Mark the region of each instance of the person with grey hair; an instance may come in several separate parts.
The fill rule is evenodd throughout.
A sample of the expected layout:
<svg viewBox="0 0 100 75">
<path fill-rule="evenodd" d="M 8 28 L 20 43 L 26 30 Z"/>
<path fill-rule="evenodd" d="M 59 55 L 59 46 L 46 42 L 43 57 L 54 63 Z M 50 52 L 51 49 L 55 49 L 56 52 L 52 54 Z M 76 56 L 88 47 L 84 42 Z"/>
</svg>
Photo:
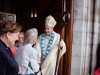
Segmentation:
<svg viewBox="0 0 100 75">
<path fill-rule="evenodd" d="M 26 75 L 26 74 L 30 75 L 34 75 L 36 71 L 37 73 L 39 69 L 38 59 L 38 55 L 37 50 L 36 50 L 32 47 L 35 43 L 37 39 L 38 33 L 37 29 L 36 28 L 32 28 L 32 29 L 27 30 L 25 34 L 24 40 L 24 44 L 18 48 L 18 50 L 14 57 L 15 57 L 16 62 L 17 62 L 21 69 L 20 73 L 18 74 L 22 75 Z"/>
</svg>

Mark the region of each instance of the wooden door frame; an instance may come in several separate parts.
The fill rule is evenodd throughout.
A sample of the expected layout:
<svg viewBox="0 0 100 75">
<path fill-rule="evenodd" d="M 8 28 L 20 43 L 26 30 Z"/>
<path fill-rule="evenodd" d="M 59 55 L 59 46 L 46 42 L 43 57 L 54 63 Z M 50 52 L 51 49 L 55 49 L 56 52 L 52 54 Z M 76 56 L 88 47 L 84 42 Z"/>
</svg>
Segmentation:
<svg viewBox="0 0 100 75">
<path fill-rule="evenodd" d="M 68 20 L 67 25 L 65 26 L 65 28 L 64 28 L 64 33 L 63 34 L 64 34 L 63 36 L 64 36 L 67 50 L 66 53 L 64 54 L 64 56 L 63 56 L 63 67 L 61 71 L 62 72 L 61 75 L 70 75 L 71 74 L 71 57 L 72 57 L 72 34 L 73 34 L 72 25 L 73 25 L 73 0 L 69 0 L 69 9 L 68 12 L 69 12 L 70 16 L 69 20 Z M 65 4 L 65 6 L 66 6 L 67 3 L 66 2 L 67 2 L 67 0 L 64 0 L 65 3 L 64 4 Z M 65 7 L 64 9 L 67 8 Z M 65 3 L 66 3 L 66 4 Z M 62 60 L 62 59 L 61 59 Z"/>
</svg>

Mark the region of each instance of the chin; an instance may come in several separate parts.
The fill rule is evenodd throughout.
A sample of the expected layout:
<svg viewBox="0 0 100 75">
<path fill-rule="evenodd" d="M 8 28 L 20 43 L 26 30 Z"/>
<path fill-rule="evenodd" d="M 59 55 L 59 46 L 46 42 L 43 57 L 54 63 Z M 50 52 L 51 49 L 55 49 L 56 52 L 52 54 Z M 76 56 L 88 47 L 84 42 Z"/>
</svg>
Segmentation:
<svg viewBox="0 0 100 75">
<path fill-rule="evenodd" d="M 10 45 L 13 46 L 14 46 L 14 42 L 13 44 Z"/>
<path fill-rule="evenodd" d="M 46 35 L 49 36 L 50 36 L 50 33 L 46 32 L 48 33 L 45 32 Z"/>
</svg>

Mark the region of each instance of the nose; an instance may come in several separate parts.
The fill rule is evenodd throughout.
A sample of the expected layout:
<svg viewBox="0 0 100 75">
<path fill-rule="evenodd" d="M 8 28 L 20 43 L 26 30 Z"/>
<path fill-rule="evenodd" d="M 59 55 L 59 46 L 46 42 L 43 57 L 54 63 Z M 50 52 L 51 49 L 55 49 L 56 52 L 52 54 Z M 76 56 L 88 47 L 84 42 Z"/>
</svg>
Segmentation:
<svg viewBox="0 0 100 75">
<path fill-rule="evenodd" d="M 18 40 L 18 37 L 16 37 L 16 40 Z"/>
</svg>

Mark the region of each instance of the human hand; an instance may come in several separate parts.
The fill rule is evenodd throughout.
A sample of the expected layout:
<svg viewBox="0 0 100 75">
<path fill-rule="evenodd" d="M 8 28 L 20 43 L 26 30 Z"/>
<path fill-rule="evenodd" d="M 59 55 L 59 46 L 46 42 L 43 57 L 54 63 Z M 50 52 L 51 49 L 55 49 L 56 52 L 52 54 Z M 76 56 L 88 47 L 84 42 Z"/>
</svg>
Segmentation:
<svg viewBox="0 0 100 75">
<path fill-rule="evenodd" d="M 63 41 L 62 39 L 59 43 L 59 47 L 62 48 L 63 46 Z"/>
<path fill-rule="evenodd" d="M 41 62 L 41 60 L 39 58 L 38 61 L 39 65 Z"/>
<path fill-rule="evenodd" d="M 59 45 L 59 50 L 62 50 L 64 46 L 64 41 L 63 40 L 59 41 L 58 47 Z"/>
<path fill-rule="evenodd" d="M 18 73 L 22 72 L 21 71 L 21 67 L 19 65 L 19 72 Z"/>
</svg>

